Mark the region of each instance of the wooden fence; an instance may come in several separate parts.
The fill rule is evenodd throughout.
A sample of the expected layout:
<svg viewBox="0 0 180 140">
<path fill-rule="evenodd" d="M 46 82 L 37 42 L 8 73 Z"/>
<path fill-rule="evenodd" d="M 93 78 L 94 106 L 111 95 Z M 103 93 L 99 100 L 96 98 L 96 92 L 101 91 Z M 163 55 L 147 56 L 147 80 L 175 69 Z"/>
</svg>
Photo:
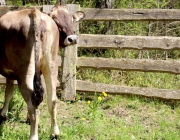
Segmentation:
<svg viewBox="0 0 180 140">
<path fill-rule="evenodd" d="M 70 46 L 64 49 L 64 55 L 59 58 L 59 66 L 63 68 L 61 85 L 62 91 L 62 99 L 67 100 L 75 100 L 76 91 L 95 92 L 100 92 L 104 91 L 108 93 L 115 94 L 133 94 L 145 96 L 150 97 L 156 97 L 166 99 L 180 99 L 180 90 L 173 90 L 152 88 L 136 87 L 130 87 L 117 85 L 113 85 L 101 83 L 94 83 L 80 80 L 76 80 L 76 66 L 83 68 L 103 69 L 118 70 L 138 71 L 149 72 L 163 72 L 175 74 L 180 74 L 180 60 L 162 60 L 140 59 L 120 59 L 98 58 L 93 58 L 89 57 L 87 58 L 77 57 L 77 48 L 90 48 L 113 49 L 124 49 L 147 50 L 180 50 L 180 38 L 178 37 L 160 36 L 162 37 L 136 36 L 108 35 L 79 34 L 79 45 Z M 92 21 L 180 21 L 180 10 L 174 9 L 108 9 L 101 9 L 81 8 L 86 14 L 85 20 Z M 25 7 L 1 7 L 2 14 L 10 10 L 15 10 L 22 9 Z M 79 5 L 67 5 L 68 9 L 72 12 L 80 9 Z M 44 6 L 42 7 L 36 7 L 48 13 L 50 6 Z M 78 23 L 73 27 L 78 31 Z M 0 78 L 0 83 L 5 83 L 4 79 Z"/>
</svg>

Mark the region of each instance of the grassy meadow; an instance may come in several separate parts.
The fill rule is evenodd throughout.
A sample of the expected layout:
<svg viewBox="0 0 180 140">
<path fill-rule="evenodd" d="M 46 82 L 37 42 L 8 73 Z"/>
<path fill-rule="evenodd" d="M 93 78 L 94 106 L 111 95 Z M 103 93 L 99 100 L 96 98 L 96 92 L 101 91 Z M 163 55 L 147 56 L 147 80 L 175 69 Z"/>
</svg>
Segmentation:
<svg viewBox="0 0 180 140">
<path fill-rule="evenodd" d="M 118 95 L 114 96 L 103 93 L 97 94 L 87 94 L 81 93 L 77 94 L 77 100 L 73 103 L 58 101 L 58 122 L 61 132 L 60 140 L 65 140 L 179 140 L 180 136 L 180 112 L 179 101 L 170 101 L 160 100 L 153 98 L 148 98 L 136 96 L 124 96 Z M 11 101 L 9 113 L 9 119 L 4 124 L 0 126 L 0 140 L 27 140 L 29 135 L 30 126 L 28 124 L 24 123 L 26 119 L 26 111 L 27 113 L 26 105 L 23 100 L 19 94 L 18 90 L 16 90 L 13 100 Z M 40 140 L 50 140 L 50 121 L 49 114 L 47 110 L 46 100 L 39 107 L 41 114 L 40 113 L 39 136 Z M 2 106 L 3 93 L 1 91 L 0 96 L 0 106 Z"/>
</svg>

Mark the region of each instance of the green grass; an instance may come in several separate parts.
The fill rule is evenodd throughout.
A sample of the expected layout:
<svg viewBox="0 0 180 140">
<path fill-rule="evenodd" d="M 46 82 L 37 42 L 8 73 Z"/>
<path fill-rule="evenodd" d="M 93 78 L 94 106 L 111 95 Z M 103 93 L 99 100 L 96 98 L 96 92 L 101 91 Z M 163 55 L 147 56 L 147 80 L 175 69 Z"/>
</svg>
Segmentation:
<svg viewBox="0 0 180 140">
<path fill-rule="evenodd" d="M 99 70 L 87 68 L 83 69 L 78 69 L 77 74 L 77 79 L 83 80 L 87 80 L 96 83 L 102 83 L 118 85 L 125 86 L 139 87 L 143 87 L 167 89 L 172 89 L 176 90 L 180 89 L 180 75 L 171 74 L 167 73 L 149 72 L 128 71 L 107 70 Z"/>
<path fill-rule="evenodd" d="M 61 132 L 61 140 L 89 140 L 93 139 L 102 140 L 140 140 L 138 139 L 147 140 L 180 140 L 180 109 L 178 101 L 164 101 L 156 99 L 151 98 L 147 98 L 136 96 L 127 96 L 115 95 L 117 96 L 108 95 L 107 97 L 103 97 L 103 94 L 81 94 L 76 95 L 78 100 L 74 103 L 66 103 L 59 100 L 58 105 L 58 121 Z M 21 97 L 18 92 L 15 92 L 15 100 L 20 102 L 14 102 L 11 108 L 10 112 L 11 116 L 7 122 L 0 127 L 0 139 L 5 140 L 24 140 L 28 139 L 30 126 L 22 122 L 26 119 L 26 107 L 25 103 L 21 106 L 22 102 L 23 102 Z M 50 133 L 50 121 L 49 116 L 47 108 L 45 101 L 40 105 L 41 116 L 40 114 L 39 135 L 39 140 L 48 140 Z M 102 99 L 100 102 L 97 98 L 101 95 Z M 16 110 L 21 110 L 17 116 L 16 114 Z M 2 102 L 2 95 L 4 94 L 0 93 L 0 98 Z M 87 103 L 90 101 L 90 104 Z"/>
</svg>

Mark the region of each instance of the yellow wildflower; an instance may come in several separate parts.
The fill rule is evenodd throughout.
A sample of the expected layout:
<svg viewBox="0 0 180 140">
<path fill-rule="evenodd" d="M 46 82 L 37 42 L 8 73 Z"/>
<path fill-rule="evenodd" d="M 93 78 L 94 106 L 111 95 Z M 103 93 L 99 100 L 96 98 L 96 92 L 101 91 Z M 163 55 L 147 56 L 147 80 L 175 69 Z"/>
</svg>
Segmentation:
<svg viewBox="0 0 180 140">
<path fill-rule="evenodd" d="M 102 99 L 102 97 L 99 96 L 98 99 L 100 102 Z"/>
<path fill-rule="evenodd" d="M 89 104 L 92 102 L 90 101 L 86 102 Z"/>
<path fill-rule="evenodd" d="M 81 120 L 85 121 L 87 119 L 85 118 L 81 118 Z"/>
<path fill-rule="evenodd" d="M 106 97 L 107 97 L 107 93 L 103 91 L 102 94 Z"/>
</svg>

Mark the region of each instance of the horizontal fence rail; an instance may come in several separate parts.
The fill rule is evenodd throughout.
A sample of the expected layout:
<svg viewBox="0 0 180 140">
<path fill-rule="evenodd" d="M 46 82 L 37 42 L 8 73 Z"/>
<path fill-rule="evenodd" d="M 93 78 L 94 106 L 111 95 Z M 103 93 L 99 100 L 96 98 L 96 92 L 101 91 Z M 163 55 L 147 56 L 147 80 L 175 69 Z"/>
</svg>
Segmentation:
<svg viewBox="0 0 180 140">
<path fill-rule="evenodd" d="M 84 20 L 97 21 L 97 20 L 102 21 L 134 21 L 132 20 L 139 21 L 176 21 L 180 21 L 180 16 L 179 18 L 180 13 L 180 9 L 108 9 L 82 8 L 81 10 L 85 12 L 86 14 L 86 16 Z"/>
<path fill-rule="evenodd" d="M 149 88 L 137 87 L 133 87 L 123 86 L 115 85 L 100 83 L 96 83 L 85 81 L 77 80 L 77 87 L 76 87 L 78 91 L 96 92 L 100 92 L 104 91 L 108 93 L 115 94 L 124 94 L 128 95 L 131 94 L 140 95 L 148 97 L 156 97 L 164 99 L 175 99 L 180 100 L 180 90 L 171 90 L 163 89 Z"/>
<path fill-rule="evenodd" d="M 178 37 L 159 36 L 131 36 L 113 35 L 106 35 L 80 34 L 79 37 L 80 41 L 78 45 L 79 48 L 92 48 L 111 49 L 127 49 L 146 50 L 179 50 L 180 48 L 180 38 Z"/>
<path fill-rule="evenodd" d="M 145 96 L 148 97 L 156 97 L 164 99 L 173 99 L 180 100 L 180 90 L 174 90 L 162 89 L 152 88 L 138 87 L 134 87 L 122 86 L 109 84 L 99 83 L 95 83 L 87 81 L 77 80 L 76 81 L 76 90 L 78 91 L 85 92 L 83 91 L 90 92 L 100 92 L 104 91 L 108 93 L 116 95 L 117 94 L 131 95 L 130 94 Z M 1 76 L 0 77 L 0 84 L 5 84 L 5 78 Z M 17 84 L 17 82 L 14 83 Z"/>
<path fill-rule="evenodd" d="M 132 21 L 144 21 L 142 20 L 149 21 L 180 21 L 180 9 L 106 9 L 88 8 L 81 8 L 82 11 L 85 12 L 86 16 L 84 19 L 84 20 L 95 21 L 99 20 L 100 21 L 127 21 L 125 20 Z M 43 6 L 33 6 L 29 7 L 23 6 L 1 6 L 0 9 L 0 16 L 1 16 L 9 11 L 20 10 L 28 8 L 36 8 L 42 11 L 43 11 Z M 48 5 L 48 7 L 52 7 L 52 5 Z M 70 5 L 74 5 L 72 4 L 68 4 L 68 6 Z M 45 5 L 44 7 L 46 7 Z"/>
<path fill-rule="evenodd" d="M 141 59 L 123 59 L 97 58 L 93 58 L 91 57 L 85 58 L 82 57 L 77 59 L 77 66 L 81 68 L 89 68 L 100 69 L 117 70 L 134 71 L 153 72 L 163 72 L 176 74 L 180 74 L 180 61 L 170 60 L 159 60 Z"/>
</svg>

